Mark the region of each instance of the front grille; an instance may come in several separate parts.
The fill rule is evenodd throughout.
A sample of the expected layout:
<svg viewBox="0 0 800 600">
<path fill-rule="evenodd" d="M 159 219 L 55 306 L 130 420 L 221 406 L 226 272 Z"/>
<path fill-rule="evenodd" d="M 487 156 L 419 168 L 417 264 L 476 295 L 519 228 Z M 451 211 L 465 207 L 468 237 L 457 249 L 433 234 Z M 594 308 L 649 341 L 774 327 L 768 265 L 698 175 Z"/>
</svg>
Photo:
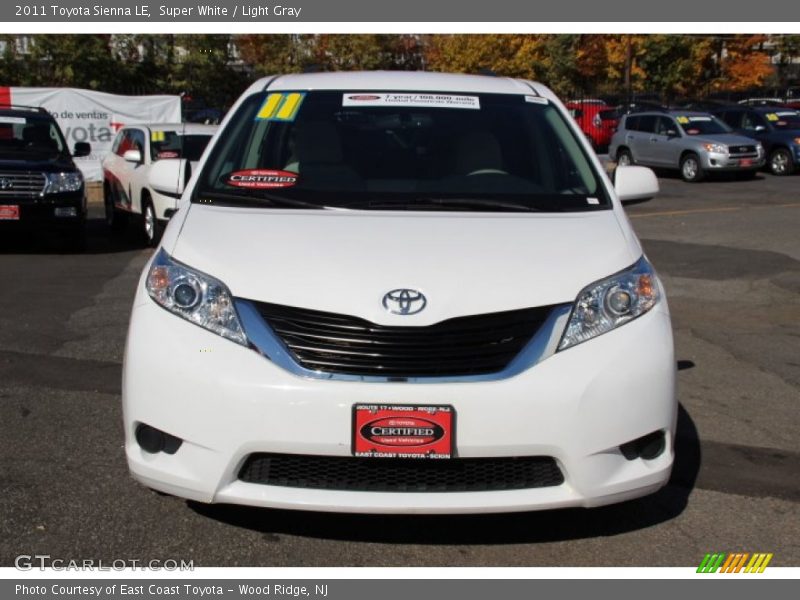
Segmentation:
<svg viewBox="0 0 800 600">
<path fill-rule="evenodd" d="M 0 172 L 0 196 L 31 197 L 38 196 L 43 192 L 47 178 L 43 172 Z"/>
<path fill-rule="evenodd" d="M 426 327 L 383 326 L 351 316 L 264 303 L 255 303 L 260 314 L 287 347 L 298 363 L 310 370 L 362 376 L 383 376 L 395 378 L 480 375 L 502 371 L 535 334 L 550 312 L 551 306 L 455 318 Z"/>
<path fill-rule="evenodd" d="M 753 156 L 757 156 L 756 146 L 752 145 L 744 145 L 740 146 L 729 146 L 729 153 L 731 156 L 740 157 L 751 155 Z"/>
<path fill-rule="evenodd" d="M 457 459 L 390 459 L 274 454 L 254 454 L 249 456 L 239 473 L 239 479 L 248 483 L 297 488 L 355 491 L 432 493 L 441 492 L 468 492 L 512 490 L 559 486 L 564 480 L 562 472 L 552 457 L 470 458 Z"/>
</svg>

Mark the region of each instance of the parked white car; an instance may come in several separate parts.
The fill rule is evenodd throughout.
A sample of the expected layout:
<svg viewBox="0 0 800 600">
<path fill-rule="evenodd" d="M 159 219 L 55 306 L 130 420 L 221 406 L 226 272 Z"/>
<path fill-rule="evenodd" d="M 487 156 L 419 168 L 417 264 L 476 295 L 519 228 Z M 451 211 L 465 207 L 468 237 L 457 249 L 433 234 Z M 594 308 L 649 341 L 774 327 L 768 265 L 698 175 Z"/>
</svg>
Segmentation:
<svg viewBox="0 0 800 600">
<path fill-rule="evenodd" d="M 658 181 L 647 167 L 618 168 L 613 185 L 584 136 L 554 93 L 538 83 L 495 77 L 425 73 L 301 73 L 261 79 L 248 89 L 232 109 L 203 159 L 137 288 L 125 354 L 123 400 L 126 456 L 133 477 L 151 488 L 198 501 L 326 511 L 389 513 L 472 513 L 602 505 L 653 493 L 667 482 L 673 462 L 676 406 L 672 329 L 663 288 L 626 218 L 621 201 L 649 198 L 658 193 Z"/>
<path fill-rule="evenodd" d="M 124 126 L 118 133 L 113 143 L 112 150 L 103 161 L 105 210 L 107 223 L 115 232 L 126 228 L 130 217 L 135 216 L 140 224 L 144 242 L 152 246 L 156 245 L 171 214 L 175 212 L 180 195 L 176 190 L 182 187 L 204 150 L 218 126 L 186 123 L 159 123 Z M 162 160 L 187 160 L 180 174 L 181 181 L 177 180 L 165 189 L 157 189 L 150 185 L 149 179 L 151 166 Z"/>
</svg>

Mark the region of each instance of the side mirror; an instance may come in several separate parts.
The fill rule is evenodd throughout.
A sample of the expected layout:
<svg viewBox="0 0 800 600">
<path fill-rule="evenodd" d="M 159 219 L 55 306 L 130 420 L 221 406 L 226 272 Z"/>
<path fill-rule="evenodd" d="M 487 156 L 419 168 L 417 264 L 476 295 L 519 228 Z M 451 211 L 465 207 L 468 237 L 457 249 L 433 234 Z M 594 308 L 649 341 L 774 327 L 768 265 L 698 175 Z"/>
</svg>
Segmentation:
<svg viewBox="0 0 800 600">
<path fill-rule="evenodd" d="M 74 146 L 73 153 L 73 157 L 83 157 L 87 156 L 91 154 L 91 145 L 86 142 L 76 142 Z"/>
<path fill-rule="evenodd" d="M 191 174 L 191 167 L 188 159 L 161 159 L 154 163 L 150 168 L 148 179 L 149 186 L 156 192 L 175 198 L 180 198 L 184 191 Z"/>
<path fill-rule="evenodd" d="M 660 190 L 657 178 L 652 170 L 646 167 L 634 166 L 622 166 L 616 168 L 615 175 L 615 191 L 620 201 L 624 203 L 629 202 L 649 200 L 657 195 Z"/>
<path fill-rule="evenodd" d="M 680 137 L 677 131 L 675 130 L 669 129 L 671 130 L 667 130 L 666 133 L 667 137 L 671 138 L 675 138 Z"/>
<path fill-rule="evenodd" d="M 135 149 L 132 149 L 125 151 L 123 155 L 123 159 L 128 162 L 139 164 L 142 162 L 142 154 L 139 150 Z"/>
</svg>

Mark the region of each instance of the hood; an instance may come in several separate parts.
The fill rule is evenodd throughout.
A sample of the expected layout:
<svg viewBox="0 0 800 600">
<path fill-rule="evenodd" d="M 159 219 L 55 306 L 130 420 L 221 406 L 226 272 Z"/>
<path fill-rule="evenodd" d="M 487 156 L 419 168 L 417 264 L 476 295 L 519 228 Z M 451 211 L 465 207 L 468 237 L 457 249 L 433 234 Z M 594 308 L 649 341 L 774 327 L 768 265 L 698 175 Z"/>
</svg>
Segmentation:
<svg viewBox="0 0 800 600">
<path fill-rule="evenodd" d="M 6 155 L 0 157 L 0 169 L 6 171 L 37 171 L 50 172 L 73 171 L 77 169 L 71 157 L 62 155 L 49 157 L 42 154 L 30 156 L 21 155 L 19 159 L 11 159 Z"/>
<path fill-rule="evenodd" d="M 325 211 L 212 207 L 192 204 L 171 253 L 177 260 L 222 280 L 236 297 L 356 316 L 385 325 L 428 325 L 452 317 L 571 302 L 585 285 L 630 266 L 640 256 L 640 249 L 628 244 L 613 210 L 552 214 L 420 213 L 376 211 Z M 381 304 L 384 294 L 399 287 L 422 291 L 427 299 L 426 309 L 414 316 L 399 316 L 388 313 Z"/>
<path fill-rule="evenodd" d="M 751 145 L 755 145 L 758 140 L 733 133 L 722 133 L 720 134 L 708 134 L 704 135 L 690 136 L 690 139 L 698 143 L 715 143 L 724 144 L 728 146 Z"/>
</svg>

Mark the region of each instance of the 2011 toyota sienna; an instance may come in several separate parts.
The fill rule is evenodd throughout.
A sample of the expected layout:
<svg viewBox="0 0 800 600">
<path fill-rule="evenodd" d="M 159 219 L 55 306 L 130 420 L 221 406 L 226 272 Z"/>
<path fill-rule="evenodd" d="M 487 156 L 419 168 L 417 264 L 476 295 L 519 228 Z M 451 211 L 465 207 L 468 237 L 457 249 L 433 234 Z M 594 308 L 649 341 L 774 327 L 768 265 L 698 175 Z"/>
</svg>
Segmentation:
<svg viewBox="0 0 800 600">
<path fill-rule="evenodd" d="M 662 286 L 624 214 L 621 200 L 651 198 L 659 189 L 653 173 L 644 167 L 618 167 L 613 185 L 580 130 L 553 93 L 538 83 L 494 77 L 421 73 L 320 73 L 268 77 L 252 85 L 233 107 L 204 154 L 136 291 L 125 357 L 123 395 L 127 459 L 133 476 L 147 487 L 198 501 L 326 511 L 392 513 L 493 512 L 607 504 L 652 493 L 666 483 L 672 466 L 676 418 L 675 367 L 670 319 Z M 164 160 L 154 164 L 150 181 L 175 182 L 182 171 L 181 160 Z"/>
</svg>

